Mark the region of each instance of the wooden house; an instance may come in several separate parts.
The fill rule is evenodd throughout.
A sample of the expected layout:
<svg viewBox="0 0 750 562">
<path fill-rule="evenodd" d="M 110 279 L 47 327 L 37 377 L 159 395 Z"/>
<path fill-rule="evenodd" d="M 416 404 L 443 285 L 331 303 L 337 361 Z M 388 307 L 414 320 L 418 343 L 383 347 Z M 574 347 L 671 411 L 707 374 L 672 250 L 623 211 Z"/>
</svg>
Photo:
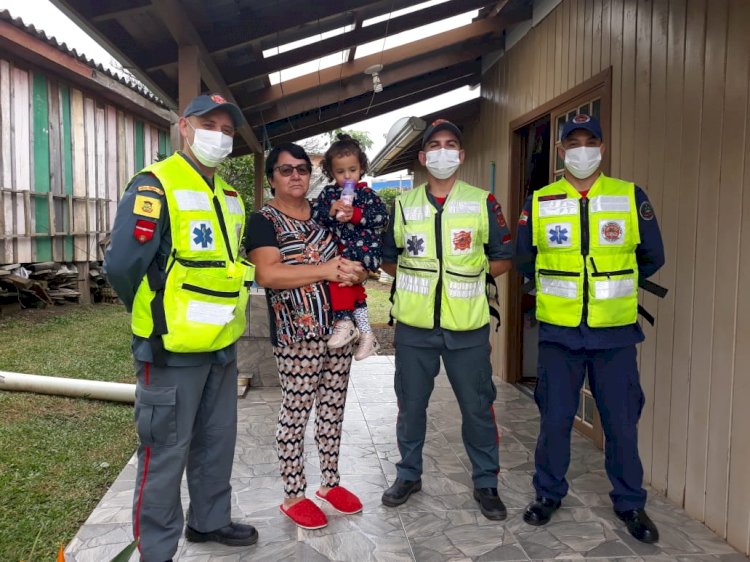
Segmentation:
<svg viewBox="0 0 750 562">
<path fill-rule="evenodd" d="M 174 114 L 144 89 L 97 64 L 2 10 L 0 14 L 0 266 L 44 262 L 73 264 L 83 285 L 88 279 L 88 264 L 103 259 L 102 241 L 107 235 L 113 222 L 119 194 L 132 174 L 157 158 L 171 153 L 170 127 Z M 83 301 L 89 292 L 81 286 Z"/>
</svg>

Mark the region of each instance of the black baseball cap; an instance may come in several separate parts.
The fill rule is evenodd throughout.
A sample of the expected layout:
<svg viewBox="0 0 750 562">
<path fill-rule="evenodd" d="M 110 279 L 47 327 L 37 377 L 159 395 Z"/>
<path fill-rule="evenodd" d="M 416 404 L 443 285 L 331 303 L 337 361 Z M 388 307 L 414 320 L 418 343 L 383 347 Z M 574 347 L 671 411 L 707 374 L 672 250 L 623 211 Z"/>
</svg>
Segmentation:
<svg viewBox="0 0 750 562">
<path fill-rule="evenodd" d="M 422 149 L 423 149 L 432 136 L 436 133 L 443 130 L 447 130 L 453 133 L 458 139 L 462 146 L 463 144 L 462 132 L 456 125 L 449 121 L 444 119 L 437 119 L 430 124 L 425 131 L 422 140 Z"/>
<path fill-rule="evenodd" d="M 184 110 L 183 115 L 185 117 L 196 115 L 201 116 L 218 109 L 224 110 L 228 112 L 234 124 L 235 128 L 239 128 L 244 123 L 244 117 L 239 107 L 232 103 L 227 101 L 224 97 L 219 94 L 206 94 L 197 96 L 191 100 Z"/>
<path fill-rule="evenodd" d="M 578 114 L 564 124 L 560 138 L 561 141 L 566 139 L 574 130 L 581 129 L 588 131 L 598 139 L 603 140 L 603 135 L 600 123 L 596 118 L 586 114 Z"/>
</svg>

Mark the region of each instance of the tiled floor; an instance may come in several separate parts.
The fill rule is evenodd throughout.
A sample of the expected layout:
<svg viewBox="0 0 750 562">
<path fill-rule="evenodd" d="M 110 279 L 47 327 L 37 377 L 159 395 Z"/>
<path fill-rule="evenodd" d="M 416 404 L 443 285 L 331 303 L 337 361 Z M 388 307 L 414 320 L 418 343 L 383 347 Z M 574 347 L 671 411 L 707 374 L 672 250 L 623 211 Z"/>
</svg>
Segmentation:
<svg viewBox="0 0 750 562">
<path fill-rule="evenodd" d="M 601 452 L 575 434 L 570 474 L 571 492 L 551 523 L 535 529 L 522 522 L 522 509 L 532 497 L 531 482 L 537 414 L 533 400 L 513 386 L 498 382 L 498 397 L 495 409 L 501 430 L 501 454 L 500 493 L 510 512 L 506 522 L 489 522 L 480 513 L 473 498 L 468 459 L 461 443 L 459 411 L 445 375 L 439 375 L 430 406 L 422 492 L 412 496 L 406 504 L 393 510 L 380 505 L 381 493 L 394 478 L 398 453 L 395 441 L 396 402 L 392 387 L 393 357 L 375 357 L 354 365 L 347 406 L 340 466 L 343 484 L 358 494 L 365 505 L 364 513 L 342 517 L 323 504 L 331 522 L 327 528 L 316 531 L 301 531 L 278 511 L 282 487 L 277 471 L 274 443 L 275 423 L 280 397 L 278 388 L 251 390 L 239 403 L 239 429 L 233 478 L 234 496 L 233 517 L 254 524 L 260 532 L 259 544 L 246 548 L 232 548 L 210 543 L 196 544 L 181 541 L 175 561 L 188 562 L 287 560 L 400 561 L 578 560 L 591 558 L 624 561 L 748 561 L 709 530 L 661 497 L 651 493 L 647 510 L 660 528 L 661 542 L 653 547 L 633 540 L 611 510 Z M 110 559 L 131 541 L 130 508 L 135 468 L 131 461 L 65 551 L 68 562 L 101 562 Z M 311 492 L 319 484 L 319 469 L 310 424 L 306 442 L 307 474 Z"/>
</svg>

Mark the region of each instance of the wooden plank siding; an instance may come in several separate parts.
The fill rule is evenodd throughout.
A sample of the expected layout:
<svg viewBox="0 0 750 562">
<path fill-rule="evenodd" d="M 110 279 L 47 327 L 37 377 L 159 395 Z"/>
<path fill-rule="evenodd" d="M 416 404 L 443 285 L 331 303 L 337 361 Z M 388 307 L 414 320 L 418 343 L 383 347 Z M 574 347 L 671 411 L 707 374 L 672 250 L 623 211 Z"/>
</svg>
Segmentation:
<svg viewBox="0 0 750 562">
<path fill-rule="evenodd" d="M 517 124 L 541 106 L 602 72 L 611 71 L 611 113 L 605 125 L 610 174 L 641 184 L 647 192 L 658 214 L 668 262 L 654 279 L 671 289 L 665 300 L 643 295 L 642 302 L 656 317 L 656 327 L 644 326 L 647 339 L 639 348 L 639 366 L 647 402 L 640 426 L 640 449 L 647 481 L 657 490 L 701 520 L 745 554 L 750 552 L 750 442 L 745 435 L 750 423 L 750 294 L 740 288 L 750 286 L 750 33 L 750 2 L 743 0 L 563 0 L 514 45 L 483 75 L 480 116 L 465 129 L 466 160 L 461 177 L 473 185 L 489 186 L 490 161 L 496 161 L 496 196 L 506 209 L 511 201 L 511 159 L 512 121 Z M 505 327 L 492 340 L 495 371 L 505 376 Z"/>
<path fill-rule="evenodd" d="M 48 71 L 39 70 L 20 61 L 0 58 L 0 219 L 0 264 L 42 261 L 86 261 L 103 259 L 101 242 L 110 231 L 120 194 L 137 167 L 152 163 L 161 149 L 167 150 L 169 130 L 139 118 L 140 140 L 133 135 L 134 116 L 91 93 L 71 86 Z M 144 128 L 148 133 L 148 151 L 144 152 Z M 138 162 L 133 156 L 137 151 L 140 155 Z"/>
</svg>

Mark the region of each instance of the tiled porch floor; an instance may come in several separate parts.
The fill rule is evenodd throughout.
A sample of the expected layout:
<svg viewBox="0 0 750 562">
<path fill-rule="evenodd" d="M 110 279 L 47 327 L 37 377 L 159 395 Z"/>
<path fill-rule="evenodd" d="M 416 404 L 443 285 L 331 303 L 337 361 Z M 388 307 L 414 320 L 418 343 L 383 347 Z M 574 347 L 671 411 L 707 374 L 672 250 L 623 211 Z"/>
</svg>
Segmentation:
<svg viewBox="0 0 750 562">
<path fill-rule="evenodd" d="M 278 388 L 252 389 L 239 403 L 239 427 L 233 478 L 234 497 L 233 518 L 254 524 L 260 532 L 259 543 L 249 548 L 232 548 L 212 543 L 196 544 L 181 541 L 175 561 L 186 562 L 286 560 L 315 561 L 435 561 L 578 560 L 591 558 L 624 561 L 748 561 L 715 534 L 663 498 L 651 493 L 647 510 L 660 529 L 661 541 L 653 547 L 633 540 L 613 513 L 608 495 L 610 487 L 603 469 L 603 454 L 581 436 L 574 435 L 571 467 L 568 475 L 572 490 L 550 524 L 538 529 L 525 525 L 520 514 L 532 496 L 533 451 L 538 417 L 534 401 L 515 387 L 499 382 L 495 410 L 502 435 L 499 491 L 510 512 L 505 522 L 489 522 L 480 513 L 472 496 L 469 462 L 462 445 L 459 411 L 445 374 L 438 377 L 429 412 L 423 490 L 398 509 L 385 508 L 379 501 L 383 490 L 393 481 L 398 453 L 395 441 L 396 402 L 392 386 L 394 367 L 393 356 L 373 357 L 354 365 L 347 404 L 340 464 L 342 483 L 359 495 L 365 506 L 363 514 L 341 517 L 325 504 L 321 508 L 329 514 L 330 526 L 318 531 L 301 531 L 278 511 L 282 491 L 274 447 L 274 432 L 280 397 Z M 68 562 L 102 562 L 110 559 L 131 541 L 130 508 L 136 468 L 132 459 L 65 551 Z M 318 460 L 309 423 L 306 447 L 308 485 L 312 493 L 319 483 Z"/>
</svg>

